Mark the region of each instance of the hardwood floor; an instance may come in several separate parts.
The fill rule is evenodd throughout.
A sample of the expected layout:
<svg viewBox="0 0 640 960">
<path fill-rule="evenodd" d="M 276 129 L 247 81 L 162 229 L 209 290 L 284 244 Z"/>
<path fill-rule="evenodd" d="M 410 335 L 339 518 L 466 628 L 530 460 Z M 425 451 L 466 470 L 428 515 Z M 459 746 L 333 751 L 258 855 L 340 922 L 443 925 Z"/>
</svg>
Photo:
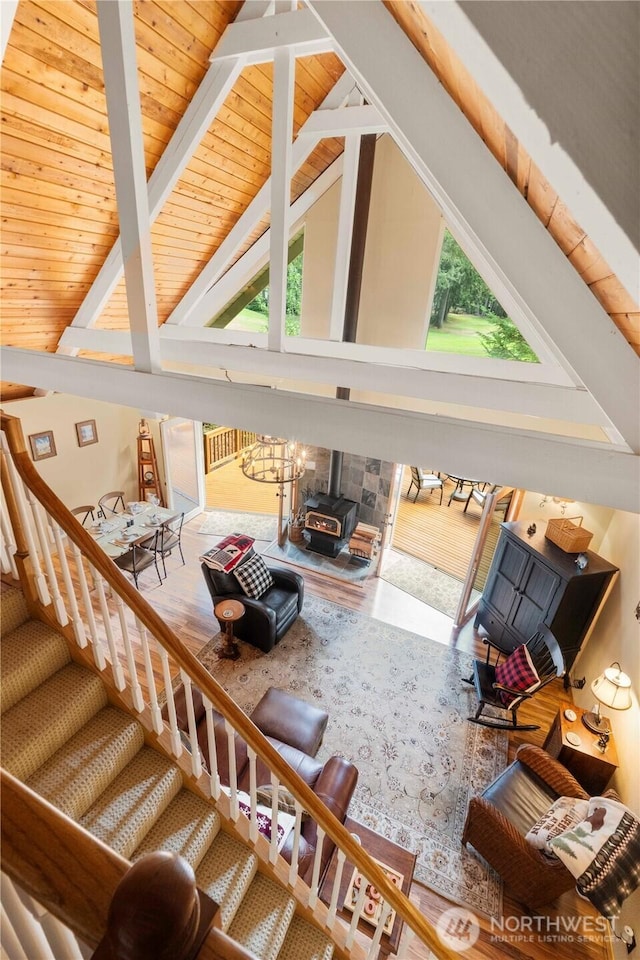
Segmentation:
<svg viewBox="0 0 640 960">
<path fill-rule="evenodd" d="M 159 586 L 152 568 L 141 575 L 140 592 L 195 655 L 218 631 L 212 614 L 211 601 L 199 569 L 198 557 L 215 543 L 218 537 L 198 534 L 202 519 L 198 517 L 183 527 L 183 547 L 186 563 L 182 567 L 176 555 L 167 560 L 168 578 Z M 452 630 L 452 621 L 382 580 L 372 576 L 362 587 L 327 579 L 310 571 L 304 571 L 306 591 L 352 609 L 403 626 L 439 642 L 473 653 L 483 654 L 483 645 L 470 624 L 458 632 Z M 486 918 L 480 918 L 480 935 L 477 943 L 462 954 L 470 960 L 485 960 L 495 957 L 567 960 L 605 960 L 609 955 L 600 935 L 584 933 L 586 938 L 567 943 L 561 941 L 562 928 L 551 927 L 549 936 L 518 930 L 518 924 L 524 915 L 521 907 L 505 895 L 504 914 L 510 926 L 506 943 L 499 943 Z M 559 701 L 567 697 L 560 681 L 546 686 L 533 705 L 523 707 L 520 712 L 522 718 L 533 718 L 542 726 L 536 731 L 510 735 L 509 760 L 513 757 L 519 744 L 524 741 L 541 745 L 557 711 Z M 540 911 L 541 917 L 571 921 L 576 917 L 595 917 L 594 909 L 571 892 L 562 898 L 553 906 Z M 414 882 L 410 897 L 434 925 L 452 904 L 420 884 Z M 430 953 L 423 946 L 412 944 L 407 954 L 409 960 L 426 960 Z M 153 663 L 158 689 L 162 688 L 159 659 L 154 654 Z M 143 664 L 142 652 L 134 637 L 134 655 L 140 669 Z M 108 601 L 115 625 L 118 612 L 113 601 Z M 263 489 L 269 485 L 251 483 L 250 491 Z M 237 484 L 230 480 L 230 489 L 237 490 Z"/>
</svg>

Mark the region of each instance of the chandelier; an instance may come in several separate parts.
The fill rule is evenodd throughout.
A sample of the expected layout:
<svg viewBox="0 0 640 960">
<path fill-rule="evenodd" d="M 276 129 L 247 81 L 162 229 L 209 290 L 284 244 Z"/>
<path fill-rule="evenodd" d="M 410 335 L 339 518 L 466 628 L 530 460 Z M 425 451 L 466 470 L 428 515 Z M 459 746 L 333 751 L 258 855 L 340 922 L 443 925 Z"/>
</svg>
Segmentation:
<svg viewBox="0 0 640 960">
<path fill-rule="evenodd" d="M 305 471 L 306 451 L 294 441 L 290 441 L 265 435 L 258 435 L 256 442 L 248 448 L 243 457 L 241 467 L 243 474 L 248 478 L 259 482 L 283 484 L 295 481 L 301 478 Z"/>
</svg>

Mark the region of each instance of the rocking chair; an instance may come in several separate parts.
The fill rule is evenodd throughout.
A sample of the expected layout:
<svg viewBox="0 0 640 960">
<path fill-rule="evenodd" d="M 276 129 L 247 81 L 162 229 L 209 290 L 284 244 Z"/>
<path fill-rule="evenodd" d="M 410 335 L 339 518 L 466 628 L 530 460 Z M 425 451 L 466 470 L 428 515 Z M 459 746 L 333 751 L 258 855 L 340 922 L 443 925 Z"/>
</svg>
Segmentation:
<svg viewBox="0 0 640 960">
<path fill-rule="evenodd" d="M 478 708 L 474 717 L 467 717 L 470 722 L 498 729 L 519 730 L 538 730 L 540 725 L 518 723 L 517 712 L 520 705 L 531 698 L 556 677 L 562 677 L 565 672 L 564 658 L 557 641 L 547 626 L 541 623 L 537 631 L 525 644 L 532 664 L 538 677 L 537 682 L 525 689 L 508 686 L 496 680 L 496 669 L 502 652 L 489 638 L 485 641 L 499 652 L 495 663 L 476 659 L 474 663 L 472 676 L 464 681 L 474 686 L 478 699 Z M 482 715 L 487 705 L 511 714 L 511 718 Z"/>
</svg>

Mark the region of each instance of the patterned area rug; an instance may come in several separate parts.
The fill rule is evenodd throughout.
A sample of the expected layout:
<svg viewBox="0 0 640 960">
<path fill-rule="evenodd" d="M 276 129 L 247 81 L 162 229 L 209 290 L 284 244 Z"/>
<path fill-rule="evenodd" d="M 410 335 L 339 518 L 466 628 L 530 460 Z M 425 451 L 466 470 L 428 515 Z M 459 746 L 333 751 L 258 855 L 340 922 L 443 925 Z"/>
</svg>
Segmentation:
<svg viewBox="0 0 640 960">
<path fill-rule="evenodd" d="M 469 797 L 481 791 L 507 764 L 507 734 L 468 723 L 465 718 L 475 709 L 473 689 L 460 681 L 471 673 L 471 658 L 455 650 L 313 596 L 307 596 L 302 614 L 273 651 L 266 655 L 243 642 L 239 661 L 218 660 L 213 650 L 220 638 L 212 639 L 197 657 L 246 712 L 250 712 L 269 686 L 278 686 L 326 709 L 330 718 L 319 758 L 323 760 L 335 753 L 351 760 L 359 769 L 359 782 L 350 807 L 350 815 L 418 855 L 416 879 L 451 900 L 486 914 L 498 916 L 501 909 L 501 884 L 497 876 L 459 844 Z"/>
<path fill-rule="evenodd" d="M 463 586 L 462 581 L 441 571 L 422 561 L 393 550 L 384 568 L 383 579 L 450 617 L 454 617 Z"/>
<path fill-rule="evenodd" d="M 243 533 L 257 540 L 271 541 L 277 537 L 277 518 L 271 515 L 225 511 L 205 511 L 199 533 L 206 535 L 218 535 L 222 536 L 232 533 Z"/>
</svg>

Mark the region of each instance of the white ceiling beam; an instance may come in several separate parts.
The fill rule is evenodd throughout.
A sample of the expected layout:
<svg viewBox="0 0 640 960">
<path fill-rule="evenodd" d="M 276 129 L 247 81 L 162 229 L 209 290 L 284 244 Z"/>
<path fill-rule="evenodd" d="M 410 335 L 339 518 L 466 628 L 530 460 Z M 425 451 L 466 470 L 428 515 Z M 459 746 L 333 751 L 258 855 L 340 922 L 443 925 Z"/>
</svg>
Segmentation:
<svg viewBox="0 0 640 960">
<path fill-rule="evenodd" d="M 295 60 L 289 48 L 276 50 L 274 61 L 273 97 L 272 110 L 271 178 L 271 205 L 268 342 L 270 350 L 281 351 L 285 332 L 289 230 L 290 220 L 290 202 L 292 163 L 293 113 L 295 70 Z"/>
<path fill-rule="evenodd" d="M 18 5 L 18 0 L 4 0 L 0 5 L 0 63 L 4 60 L 5 53 Z"/>
<path fill-rule="evenodd" d="M 334 263 L 329 340 L 343 341 L 346 300 L 352 241 L 357 179 L 359 165 L 360 135 L 351 135 L 345 138 L 345 147 L 343 155 L 343 172 L 340 190 L 340 202 L 338 216 L 336 246 Z"/>
<path fill-rule="evenodd" d="M 626 511 L 640 513 L 640 457 L 607 445 L 557 438 L 442 417 L 288 392 L 271 388 L 210 380 L 173 373 L 149 374 L 118 365 L 14 348 L 5 348 L 3 377 L 17 383 L 30 383 L 71 394 L 139 408 L 152 409 L 199 421 L 212 420 L 263 433 L 294 438 L 306 443 L 404 463 L 435 462 L 445 471 L 462 476 L 482 476 L 511 486 L 541 490 Z"/>
<path fill-rule="evenodd" d="M 499 165 L 380 0 L 332 2 L 328 0 L 306 0 L 337 43 L 337 52 L 357 81 L 367 100 L 377 106 L 387 121 L 396 140 L 421 177 L 474 262 L 516 323 L 526 322 L 539 330 L 586 386 L 633 451 L 640 449 L 640 361 Z"/>
<path fill-rule="evenodd" d="M 244 67 L 244 62 L 240 59 L 236 62 L 227 62 L 210 66 L 178 124 L 148 182 L 148 201 L 150 222 L 155 221 L 185 168 L 199 145 Z M 73 326 L 92 326 L 98 320 L 123 274 L 122 247 L 119 237 L 112 247 L 73 320 Z M 239 12 L 238 19 L 249 16 L 261 17 L 269 8 L 268 0 L 253 0 L 253 3 L 245 3 Z"/>
<path fill-rule="evenodd" d="M 313 136 L 318 138 L 337 137 L 344 136 L 354 133 L 362 135 L 372 133 L 383 133 L 388 132 L 388 126 L 375 107 L 367 105 L 345 107 L 331 111 L 323 110 L 317 110 L 308 119 L 298 134 L 298 139 L 302 136 Z"/>
<path fill-rule="evenodd" d="M 134 363 L 137 369 L 147 372 L 159 371 L 161 366 L 158 333 L 158 323 L 151 241 L 141 113 L 138 84 L 135 33 L 131 3 L 115 0 L 108 4 L 98 3 L 97 10 L 102 51 L 110 51 L 103 59 L 104 80 L 125 277 L 127 299 Z"/>
<path fill-rule="evenodd" d="M 470 21 L 460 3 L 437 0 L 419 0 L 419 5 L 440 31 L 489 100 L 566 204 L 568 208 L 599 250 L 631 296 L 637 299 L 640 280 L 638 252 L 632 242 L 595 191 L 573 159 L 551 133 L 543 117 L 539 116 L 527 100 L 514 77 L 505 68 L 474 24 Z"/>
<path fill-rule="evenodd" d="M 373 364 L 355 359 L 303 354 L 292 350 L 286 353 L 268 351 L 266 335 L 245 331 L 222 331 L 210 328 L 169 327 L 165 324 L 160 330 L 161 353 L 164 364 L 177 362 L 282 380 L 346 386 L 351 388 L 410 398 L 481 407 L 492 410 L 507 410 L 511 413 L 575 423 L 607 426 L 602 412 L 585 390 L 536 382 L 525 383 L 518 380 L 497 379 L 489 375 L 443 372 L 393 364 L 393 356 L 385 349 L 389 361 Z M 106 354 L 127 356 L 131 354 L 131 338 L 127 331 L 68 329 L 63 335 L 63 342 L 77 349 Z M 225 343 L 219 336 L 226 333 Z"/>
<path fill-rule="evenodd" d="M 166 322 L 170 324 L 184 324 L 205 325 L 216 313 L 198 308 L 203 297 L 221 277 L 235 253 L 243 244 L 270 209 L 271 201 L 271 177 L 261 188 L 234 225 L 185 295 L 172 312 Z M 353 80 L 346 71 L 336 83 L 321 105 L 320 110 L 332 110 L 340 106 L 354 87 Z M 297 171 L 306 161 L 316 147 L 318 140 L 301 139 L 299 135 L 293 145 L 291 164 L 293 171 Z"/>
<path fill-rule="evenodd" d="M 257 64 L 273 60 L 276 51 L 285 47 L 293 46 L 297 56 L 308 56 L 332 51 L 332 40 L 315 17 L 307 8 L 256 19 L 234 22 L 228 26 L 210 57 L 211 62 L 219 62 L 226 59 L 241 57 L 246 58 L 248 63 Z"/>
</svg>

